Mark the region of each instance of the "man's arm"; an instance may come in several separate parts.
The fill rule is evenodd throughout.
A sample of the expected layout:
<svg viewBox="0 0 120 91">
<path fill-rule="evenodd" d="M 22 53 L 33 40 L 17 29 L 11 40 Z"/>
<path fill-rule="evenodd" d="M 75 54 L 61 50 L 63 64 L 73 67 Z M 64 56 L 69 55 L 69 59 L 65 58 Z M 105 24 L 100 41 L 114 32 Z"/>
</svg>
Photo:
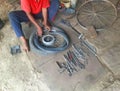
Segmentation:
<svg viewBox="0 0 120 91">
<path fill-rule="evenodd" d="M 42 29 L 36 21 L 31 14 L 32 13 L 27 13 L 26 11 L 26 14 L 31 22 L 34 24 L 37 29 L 38 35 L 41 36 L 42 34 Z"/>
<path fill-rule="evenodd" d="M 43 20 L 44 20 L 43 23 L 46 29 L 50 30 L 50 26 L 48 24 L 48 17 L 47 8 L 42 8 Z"/>
</svg>

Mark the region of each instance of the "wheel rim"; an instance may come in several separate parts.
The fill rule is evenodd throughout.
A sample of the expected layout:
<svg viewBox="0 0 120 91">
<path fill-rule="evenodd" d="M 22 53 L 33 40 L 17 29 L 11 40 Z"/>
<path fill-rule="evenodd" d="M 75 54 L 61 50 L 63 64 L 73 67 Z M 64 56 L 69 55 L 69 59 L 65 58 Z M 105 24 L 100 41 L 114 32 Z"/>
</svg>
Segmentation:
<svg viewBox="0 0 120 91">
<path fill-rule="evenodd" d="M 97 29 L 99 29 L 107 27 L 111 25 L 112 25 L 112 24 L 115 20 L 117 16 L 117 11 L 115 7 L 110 1 L 104 0 L 95 0 L 97 1 L 93 0 L 90 0 L 81 5 L 81 7 L 79 7 L 77 14 L 77 19 L 80 25 L 81 25 L 85 30 L 87 26 L 93 26 Z"/>
<path fill-rule="evenodd" d="M 55 44 L 51 46 L 47 46 L 43 44 L 43 43 L 39 41 L 38 37 L 36 36 L 33 37 L 33 41 L 36 47 L 39 49 L 48 53 L 53 53 L 65 50 L 68 46 L 69 44 L 67 36 L 66 38 L 65 35 L 63 33 L 57 32 L 55 33 L 53 33 L 53 35 L 59 37 L 60 40 L 57 40 L 56 38 Z"/>
</svg>

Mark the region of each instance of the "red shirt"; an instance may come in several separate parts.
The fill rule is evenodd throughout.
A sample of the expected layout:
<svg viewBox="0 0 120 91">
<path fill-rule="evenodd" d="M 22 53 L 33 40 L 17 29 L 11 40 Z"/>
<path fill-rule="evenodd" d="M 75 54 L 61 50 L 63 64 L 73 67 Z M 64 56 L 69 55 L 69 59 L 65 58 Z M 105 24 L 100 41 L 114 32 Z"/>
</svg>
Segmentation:
<svg viewBox="0 0 120 91">
<path fill-rule="evenodd" d="M 47 8 L 51 5 L 50 4 L 49 0 L 21 0 L 21 6 L 22 10 L 24 10 L 26 12 L 34 14 L 37 14 L 42 11 L 42 8 Z"/>
</svg>

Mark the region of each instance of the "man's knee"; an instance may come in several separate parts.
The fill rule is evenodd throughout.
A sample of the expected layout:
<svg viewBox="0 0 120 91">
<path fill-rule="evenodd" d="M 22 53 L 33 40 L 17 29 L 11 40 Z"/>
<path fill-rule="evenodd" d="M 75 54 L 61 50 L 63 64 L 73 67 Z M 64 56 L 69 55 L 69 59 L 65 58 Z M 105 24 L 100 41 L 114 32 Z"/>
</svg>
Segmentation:
<svg viewBox="0 0 120 91">
<path fill-rule="evenodd" d="M 10 13 L 8 15 L 9 19 L 15 18 L 15 11 L 10 11 L 12 12 L 8 12 Z"/>
</svg>

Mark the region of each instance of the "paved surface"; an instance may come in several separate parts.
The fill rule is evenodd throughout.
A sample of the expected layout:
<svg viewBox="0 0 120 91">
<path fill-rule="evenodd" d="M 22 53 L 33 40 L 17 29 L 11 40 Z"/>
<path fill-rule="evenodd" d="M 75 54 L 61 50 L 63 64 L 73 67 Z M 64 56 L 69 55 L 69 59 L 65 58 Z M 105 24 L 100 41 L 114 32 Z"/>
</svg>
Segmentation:
<svg viewBox="0 0 120 91">
<path fill-rule="evenodd" d="M 65 61 L 63 57 L 63 55 L 67 53 L 68 50 L 73 50 L 73 49 L 70 44 L 70 47 L 66 50 L 63 52 L 57 53 L 57 54 L 41 56 L 42 55 L 38 55 L 31 53 L 29 55 L 30 58 L 32 63 L 36 70 L 43 73 L 46 79 L 45 80 L 45 81 L 52 91 L 79 91 L 80 89 L 77 88 L 76 89 L 76 85 L 79 85 L 79 88 L 81 88 L 81 90 L 81 91 L 87 91 L 90 87 L 92 84 L 96 83 L 96 81 L 100 79 L 102 75 L 106 74 L 108 71 L 105 69 L 103 67 L 99 62 L 97 58 L 91 53 L 87 50 L 88 55 L 87 58 L 88 64 L 86 64 L 86 68 L 78 71 L 79 72 L 74 72 L 72 76 L 70 77 L 66 71 L 60 74 L 60 68 L 57 66 L 56 61 L 62 62 L 66 62 Z M 77 45 L 81 44 L 80 43 L 78 39 L 74 33 L 74 31 L 71 31 L 70 28 L 66 28 L 67 32 L 66 30 L 67 34 L 69 31 L 69 36 L 71 36 L 71 44 L 72 44 L 74 40 L 74 43 Z"/>
<path fill-rule="evenodd" d="M 0 32 L 0 91 L 120 91 L 120 63 L 119 59 L 120 51 L 120 31 L 119 26 L 120 24 L 119 15 L 118 18 L 114 24 L 110 27 L 104 30 L 105 31 L 100 31 L 98 37 L 95 39 L 88 39 L 89 41 L 97 50 L 98 57 L 92 54 L 89 50 L 84 47 L 82 47 L 86 53 L 86 57 L 88 62 L 85 69 L 81 69 L 77 72 L 74 72 L 72 76 L 70 77 L 66 71 L 60 74 L 60 70 L 56 63 L 56 61 L 62 62 L 64 61 L 63 56 L 63 54 L 66 54 L 68 50 L 74 50 L 71 46 L 73 43 L 80 46 L 80 42 L 78 38 L 78 34 L 74 31 L 71 28 L 59 23 L 59 18 L 56 22 L 57 25 L 61 27 L 67 32 L 71 39 L 71 43 L 68 49 L 62 52 L 55 54 L 46 55 L 36 54 L 32 52 L 27 53 L 27 54 L 23 51 L 19 54 L 12 56 L 10 53 L 10 47 L 16 45 L 21 45 L 19 40 L 16 37 L 8 21 L 6 24 Z M 77 30 L 84 31 L 80 26 L 78 26 L 76 21 L 74 18 L 70 20 L 72 24 Z M 35 27 L 31 27 L 29 28 L 25 23 L 23 29 L 26 31 L 33 31 Z M 115 4 L 117 0 L 114 0 Z"/>
</svg>

